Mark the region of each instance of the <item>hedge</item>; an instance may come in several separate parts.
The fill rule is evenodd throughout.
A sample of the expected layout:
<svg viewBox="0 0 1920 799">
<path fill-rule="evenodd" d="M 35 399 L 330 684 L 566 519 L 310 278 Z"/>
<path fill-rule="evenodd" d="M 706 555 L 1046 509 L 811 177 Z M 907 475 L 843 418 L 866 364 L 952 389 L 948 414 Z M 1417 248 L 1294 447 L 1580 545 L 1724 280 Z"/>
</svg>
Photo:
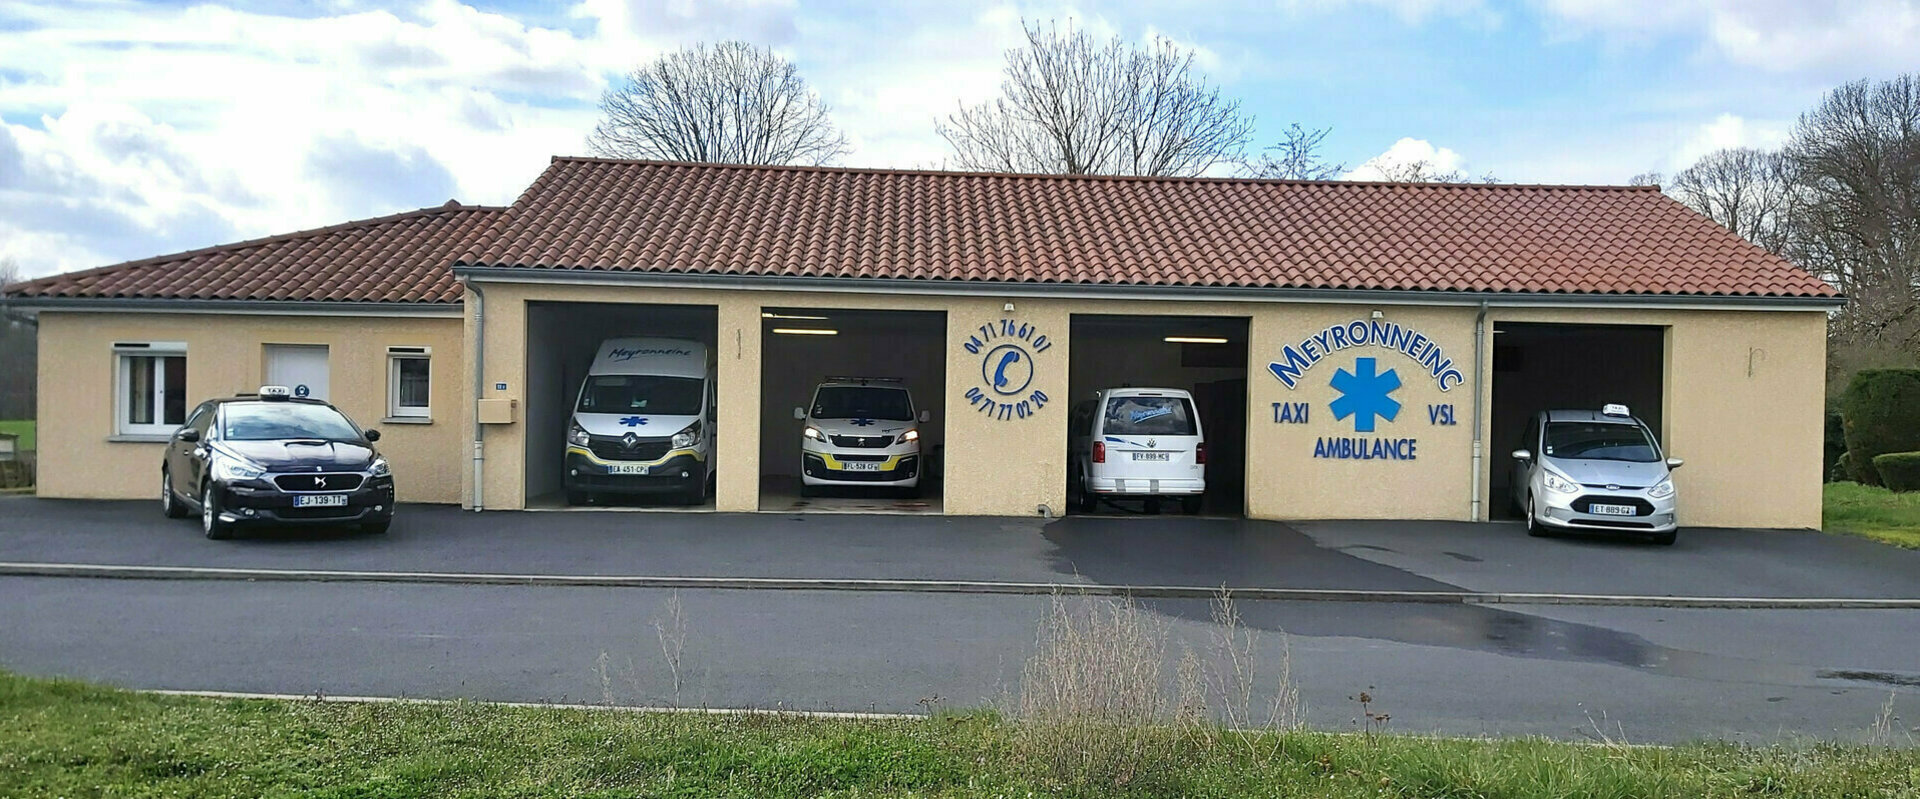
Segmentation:
<svg viewBox="0 0 1920 799">
<path fill-rule="evenodd" d="M 1846 450 L 1845 437 L 1842 413 L 1834 407 L 1838 403 L 1830 399 L 1827 413 L 1823 441 L 1823 454 L 1822 475 L 1824 480 L 1829 482 L 1848 478 L 1844 465 L 1840 465 Z"/>
<path fill-rule="evenodd" d="M 1920 452 L 1899 452 L 1879 455 L 1873 459 L 1874 467 L 1888 488 L 1896 492 L 1904 492 L 1920 490 Z"/>
<path fill-rule="evenodd" d="M 1855 373 L 1842 398 L 1843 425 L 1847 449 L 1851 456 L 1847 459 L 1849 475 L 1857 482 L 1872 485 L 1884 485 L 1875 465 L 1876 457 L 1884 454 L 1920 451 L 1920 369 L 1871 369 Z"/>
</svg>

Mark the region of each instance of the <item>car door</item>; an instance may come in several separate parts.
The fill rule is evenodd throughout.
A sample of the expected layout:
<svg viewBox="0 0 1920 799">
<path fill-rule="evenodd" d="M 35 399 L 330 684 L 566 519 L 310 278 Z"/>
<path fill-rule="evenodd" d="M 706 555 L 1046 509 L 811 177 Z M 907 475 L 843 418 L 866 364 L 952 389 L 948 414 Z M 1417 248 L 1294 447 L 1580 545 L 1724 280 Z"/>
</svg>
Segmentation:
<svg viewBox="0 0 1920 799">
<path fill-rule="evenodd" d="M 184 496 L 195 496 L 193 488 L 197 474 L 194 469 L 194 452 L 204 441 L 210 429 L 214 408 L 214 403 L 202 403 L 175 432 L 169 442 L 165 456 L 170 488 L 177 494 Z M 187 441 L 182 439 L 182 433 L 188 430 L 196 431 L 200 441 Z"/>
<path fill-rule="evenodd" d="M 1518 448 L 1528 450 L 1534 458 L 1526 461 L 1515 459 L 1511 467 L 1510 486 L 1512 505 L 1516 510 L 1524 512 L 1527 493 L 1530 489 L 1533 463 L 1538 461 L 1541 454 L 1539 435 L 1540 431 L 1539 414 L 1531 416 Z"/>
</svg>

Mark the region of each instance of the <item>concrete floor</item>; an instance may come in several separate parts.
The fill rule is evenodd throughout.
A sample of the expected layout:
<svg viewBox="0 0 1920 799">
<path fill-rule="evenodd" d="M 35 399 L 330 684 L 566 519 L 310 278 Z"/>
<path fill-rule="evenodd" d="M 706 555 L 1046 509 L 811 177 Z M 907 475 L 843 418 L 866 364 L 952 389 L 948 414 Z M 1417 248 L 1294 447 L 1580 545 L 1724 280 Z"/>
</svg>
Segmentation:
<svg viewBox="0 0 1920 799">
<path fill-rule="evenodd" d="M 938 515 L 943 513 L 942 486 L 938 481 L 929 480 L 923 483 L 918 497 L 908 498 L 893 493 L 894 489 L 836 488 L 826 489 L 821 496 L 801 497 L 801 482 L 798 477 L 765 476 L 762 481 L 759 509 L 764 512 L 793 513 L 919 514 Z"/>
</svg>

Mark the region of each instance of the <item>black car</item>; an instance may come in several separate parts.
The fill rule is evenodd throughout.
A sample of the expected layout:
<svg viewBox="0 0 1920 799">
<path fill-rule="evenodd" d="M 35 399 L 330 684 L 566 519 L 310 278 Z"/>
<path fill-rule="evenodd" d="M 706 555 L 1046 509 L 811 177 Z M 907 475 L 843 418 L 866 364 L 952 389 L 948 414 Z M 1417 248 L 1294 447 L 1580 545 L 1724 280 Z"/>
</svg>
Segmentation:
<svg viewBox="0 0 1920 799">
<path fill-rule="evenodd" d="M 389 464 L 372 446 L 379 438 L 378 430 L 363 430 L 326 401 L 293 398 L 285 387 L 265 386 L 257 394 L 210 400 L 199 405 L 169 440 L 162 466 L 161 508 L 170 519 L 198 512 L 207 538 L 228 539 L 238 527 L 249 525 L 356 525 L 371 533 L 385 533 L 393 521 L 395 492 Z"/>
</svg>

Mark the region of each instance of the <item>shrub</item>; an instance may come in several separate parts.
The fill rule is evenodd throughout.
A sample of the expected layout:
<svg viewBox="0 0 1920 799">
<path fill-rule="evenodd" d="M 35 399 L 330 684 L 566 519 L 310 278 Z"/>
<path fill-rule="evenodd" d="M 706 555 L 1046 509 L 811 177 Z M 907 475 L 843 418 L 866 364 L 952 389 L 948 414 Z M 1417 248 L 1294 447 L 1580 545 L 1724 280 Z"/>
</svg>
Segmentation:
<svg viewBox="0 0 1920 799">
<path fill-rule="evenodd" d="M 1873 459 L 1875 469 L 1888 488 L 1896 492 L 1903 492 L 1920 490 L 1920 452 L 1899 452 L 1879 455 Z"/>
<path fill-rule="evenodd" d="M 1837 408 L 1837 403 L 1830 401 L 1826 416 L 1823 440 L 1823 458 L 1822 469 L 1823 479 L 1829 482 L 1840 479 L 1845 479 L 1844 467 L 1837 466 L 1846 452 L 1845 433 L 1842 414 Z"/>
<path fill-rule="evenodd" d="M 1869 369 L 1856 373 L 1847 388 L 1842 401 L 1844 435 L 1848 452 L 1849 474 L 1856 482 L 1872 485 L 1883 485 L 1875 468 L 1874 457 L 1888 453 L 1920 451 L 1920 369 Z"/>
<path fill-rule="evenodd" d="M 1829 482 L 1853 481 L 1851 465 L 1851 455 L 1843 451 L 1829 477 Z"/>
</svg>

